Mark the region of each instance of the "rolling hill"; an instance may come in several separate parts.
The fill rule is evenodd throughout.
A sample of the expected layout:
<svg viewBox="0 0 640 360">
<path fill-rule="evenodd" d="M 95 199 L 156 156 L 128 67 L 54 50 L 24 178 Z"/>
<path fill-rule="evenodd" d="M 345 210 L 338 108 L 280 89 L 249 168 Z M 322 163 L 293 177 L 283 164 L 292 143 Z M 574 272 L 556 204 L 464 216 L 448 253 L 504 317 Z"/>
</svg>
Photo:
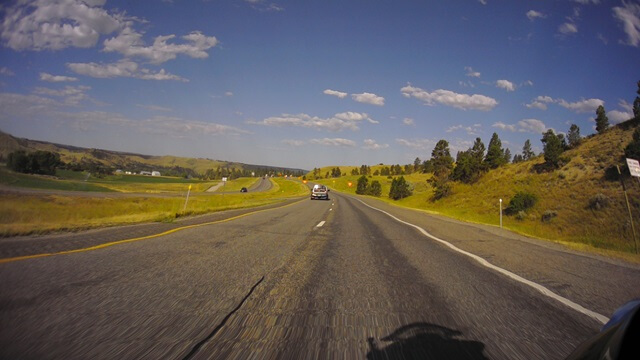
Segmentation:
<svg viewBox="0 0 640 360">
<path fill-rule="evenodd" d="M 510 164 L 485 173 L 475 184 L 452 182 L 452 195 L 436 201 L 432 199 L 433 189 L 427 181 L 431 174 L 412 174 L 404 176 L 413 188 L 413 195 L 396 202 L 387 197 L 392 177 L 382 176 L 371 176 L 369 182 L 376 180 L 382 183 L 383 192 L 382 199 L 400 206 L 405 206 L 438 213 L 466 221 L 499 225 L 499 199 L 503 199 L 503 209 L 508 205 L 511 198 L 519 191 L 534 194 L 539 201 L 523 216 L 503 216 L 504 227 L 536 237 L 571 243 L 579 247 L 584 245 L 633 253 L 636 247 L 624 193 L 615 166 L 620 165 L 630 204 L 637 239 L 640 246 L 640 181 L 630 176 L 624 164 L 624 148 L 632 139 L 632 135 L 638 124 L 638 120 L 631 120 L 610 128 L 605 133 L 583 138 L 580 145 L 563 153 L 569 162 L 557 170 L 548 172 L 538 172 L 536 165 L 544 163 L 543 155 L 539 155 L 528 161 Z M 355 193 L 358 176 L 349 174 L 354 167 L 341 167 L 342 174 L 348 174 L 337 178 L 324 177 L 333 167 L 319 169 L 322 179 L 315 180 L 341 191 Z M 372 173 L 381 166 L 371 166 Z M 597 199 L 601 200 L 599 205 L 594 205 Z M 312 172 L 306 178 L 313 179 Z M 531 141 L 539 141 L 538 137 Z"/>
<path fill-rule="evenodd" d="M 180 175 L 185 174 L 197 177 L 204 175 L 210 170 L 223 169 L 235 169 L 241 171 L 253 171 L 260 175 L 267 173 L 279 173 L 297 175 L 303 174 L 306 170 L 262 165 L 255 165 L 201 158 L 190 158 L 171 156 L 154 156 L 100 149 L 90 149 L 41 141 L 19 138 L 0 131 L 0 159 L 5 159 L 9 153 L 19 150 L 30 152 L 38 150 L 48 151 L 60 154 L 62 162 L 69 164 L 89 164 L 98 165 L 110 168 L 136 172 L 157 170 L 164 174 Z"/>
</svg>

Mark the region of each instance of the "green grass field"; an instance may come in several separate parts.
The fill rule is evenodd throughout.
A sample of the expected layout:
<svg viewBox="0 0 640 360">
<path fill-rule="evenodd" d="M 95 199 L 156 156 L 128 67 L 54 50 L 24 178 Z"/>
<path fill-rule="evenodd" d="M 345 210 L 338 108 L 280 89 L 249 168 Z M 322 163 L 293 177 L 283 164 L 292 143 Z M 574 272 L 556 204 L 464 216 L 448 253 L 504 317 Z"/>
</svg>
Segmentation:
<svg viewBox="0 0 640 360">
<path fill-rule="evenodd" d="M 7 186 L 26 188 L 53 190 L 74 191 L 101 192 L 112 192 L 116 190 L 91 182 L 85 182 L 81 180 L 68 180 L 50 177 L 35 175 L 15 173 L 8 170 L 4 166 L 0 166 L 0 184 Z"/>
<path fill-rule="evenodd" d="M 85 172 L 77 172 L 66 170 L 58 170 L 55 177 L 15 173 L 8 170 L 4 166 L 0 166 L 0 184 L 15 187 L 53 190 L 74 191 L 109 192 L 144 193 L 179 193 L 186 192 L 190 185 L 192 193 L 204 192 L 211 187 L 219 183 L 219 181 L 207 181 L 175 177 L 132 175 L 112 175 L 101 177 L 97 177 Z M 255 183 L 260 178 L 239 178 L 227 181 L 224 191 L 238 191 L 243 187 L 248 187 Z"/>
<path fill-rule="evenodd" d="M 307 187 L 298 182 L 275 177 L 272 189 L 265 192 L 226 194 L 222 196 L 217 194 L 191 193 L 185 212 L 183 208 L 185 203 L 185 196 L 155 197 L 102 197 L 58 195 L 0 194 L 0 236 L 9 236 L 46 233 L 54 231 L 73 231 L 81 229 L 154 221 L 172 221 L 178 217 L 226 210 L 259 206 L 279 202 L 287 198 L 298 197 L 309 194 Z"/>
</svg>

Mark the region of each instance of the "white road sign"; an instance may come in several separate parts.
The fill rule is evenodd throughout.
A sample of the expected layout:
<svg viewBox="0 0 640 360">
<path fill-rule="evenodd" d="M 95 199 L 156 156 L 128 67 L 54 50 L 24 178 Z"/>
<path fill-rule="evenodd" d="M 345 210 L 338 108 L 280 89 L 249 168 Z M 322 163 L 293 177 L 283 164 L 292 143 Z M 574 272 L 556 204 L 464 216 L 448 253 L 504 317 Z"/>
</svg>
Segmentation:
<svg viewBox="0 0 640 360">
<path fill-rule="evenodd" d="M 222 181 L 225 182 L 227 181 L 227 177 L 222 177 Z"/>
<path fill-rule="evenodd" d="M 627 158 L 626 161 L 631 175 L 636 177 L 640 177 L 640 163 L 636 160 Z"/>
</svg>

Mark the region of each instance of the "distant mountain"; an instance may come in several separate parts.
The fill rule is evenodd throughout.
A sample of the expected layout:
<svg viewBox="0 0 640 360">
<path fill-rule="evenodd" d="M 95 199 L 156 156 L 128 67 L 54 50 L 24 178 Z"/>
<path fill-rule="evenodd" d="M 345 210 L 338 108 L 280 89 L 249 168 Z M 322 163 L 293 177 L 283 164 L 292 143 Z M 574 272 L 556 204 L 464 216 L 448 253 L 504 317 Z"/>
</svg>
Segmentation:
<svg viewBox="0 0 640 360">
<path fill-rule="evenodd" d="M 90 164 L 128 171 L 150 171 L 155 170 L 168 174 L 186 174 L 194 176 L 215 173 L 219 169 L 226 169 L 244 172 L 255 172 L 257 176 L 267 173 L 297 175 L 303 175 L 307 170 L 291 168 L 248 164 L 201 158 L 191 158 L 171 156 L 155 156 L 99 149 L 91 149 L 42 141 L 18 138 L 4 132 L 0 131 L 0 160 L 6 159 L 8 154 L 17 150 L 23 150 L 27 152 L 42 150 L 59 153 L 62 161 L 67 164 Z"/>
</svg>

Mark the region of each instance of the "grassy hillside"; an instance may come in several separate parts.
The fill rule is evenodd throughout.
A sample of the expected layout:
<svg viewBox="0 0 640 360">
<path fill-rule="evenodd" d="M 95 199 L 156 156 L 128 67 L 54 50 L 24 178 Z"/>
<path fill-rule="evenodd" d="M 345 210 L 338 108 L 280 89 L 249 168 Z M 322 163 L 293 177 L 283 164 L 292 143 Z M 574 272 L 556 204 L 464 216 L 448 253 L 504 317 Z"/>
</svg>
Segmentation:
<svg viewBox="0 0 640 360">
<path fill-rule="evenodd" d="M 252 171 L 258 169 L 266 168 L 276 172 L 284 172 L 303 171 L 299 169 L 293 169 L 270 166 L 254 165 L 232 162 L 200 158 L 190 158 L 171 156 L 153 156 L 98 149 L 89 149 L 40 141 L 18 138 L 0 131 L 0 158 L 6 158 L 9 153 L 18 150 L 30 151 L 41 150 L 59 153 L 63 162 L 68 163 L 96 163 L 116 169 L 139 171 L 143 170 L 148 171 L 155 170 L 159 171 L 177 169 L 181 172 L 184 168 L 188 174 L 203 174 L 210 169 L 225 168 Z"/>
<path fill-rule="evenodd" d="M 387 197 L 391 180 L 385 176 L 373 176 L 368 180 L 379 180 L 383 186 L 383 199 L 398 205 L 433 211 L 462 220 L 497 225 L 499 224 L 499 198 L 503 199 L 503 209 L 507 206 L 514 194 L 519 191 L 526 191 L 537 196 L 539 202 L 527 212 L 525 217 L 519 220 L 512 216 L 505 216 L 502 221 L 505 227 L 531 236 L 581 245 L 634 253 L 634 243 L 627 209 L 620 181 L 607 179 L 604 172 L 612 166 L 623 162 L 624 148 L 631 140 L 634 128 L 632 122 L 611 128 L 603 134 L 584 139 L 581 145 L 562 154 L 570 160 L 566 165 L 556 171 L 539 173 L 535 171 L 535 165 L 543 163 L 544 159 L 540 156 L 522 163 L 510 164 L 487 173 L 476 183 L 471 185 L 453 182 L 453 195 L 437 201 L 432 200 L 433 188 L 425 181 L 431 176 L 426 174 L 412 174 L 404 177 L 415 187 L 413 195 L 399 201 L 392 201 Z M 636 234 L 640 241 L 640 183 L 637 178 L 625 177 L 625 182 L 631 204 Z M 336 179 L 317 180 L 338 190 L 354 193 L 358 176 L 347 175 Z M 605 195 L 610 205 L 598 210 L 590 208 L 589 202 L 599 194 Z M 553 212 L 557 215 L 547 222 L 541 220 L 544 212 Z M 332 167 L 322 168 L 322 175 Z M 350 168 L 344 167 L 346 173 L 350 175 Z M 353 184 L 351 188 L 346 185 L 350 180 Z"/>
<path fill-rule="evenodd" d="M 179 217 L 234 209 L 254 207 L 269 204 L 277 203 L 289 198 L 301 197 L 308 194 L 308 188 L 300 182 L 281 178 L 272 178 L 273 187 L 269 191 L 242 193 L 238 192 L 221 195 L 206 193 L 192 189 L 186 209 L 184 208 L 187 185 L 181 183 L 181 192 L 177 187 L 171 196 L 153 197 L 141 195 L 133 197 L 111 196 L 93 196 L 89 193 L 82 197 L 67 195 L 62 192 L 49 194 L 8 193 L 1 196 L 0 207 L 0 237 L 34 234 L 41 234 L 57 231 L 74 231 L 93 228 L 153 221 L 172 221 Z M 249 184 L 257 179 L 237 179 L 245 185 Z M 149 184 L 152 193 L 160 184 Z M 234 186 L 230 180 L 230 186 Z"/>
</svg>

